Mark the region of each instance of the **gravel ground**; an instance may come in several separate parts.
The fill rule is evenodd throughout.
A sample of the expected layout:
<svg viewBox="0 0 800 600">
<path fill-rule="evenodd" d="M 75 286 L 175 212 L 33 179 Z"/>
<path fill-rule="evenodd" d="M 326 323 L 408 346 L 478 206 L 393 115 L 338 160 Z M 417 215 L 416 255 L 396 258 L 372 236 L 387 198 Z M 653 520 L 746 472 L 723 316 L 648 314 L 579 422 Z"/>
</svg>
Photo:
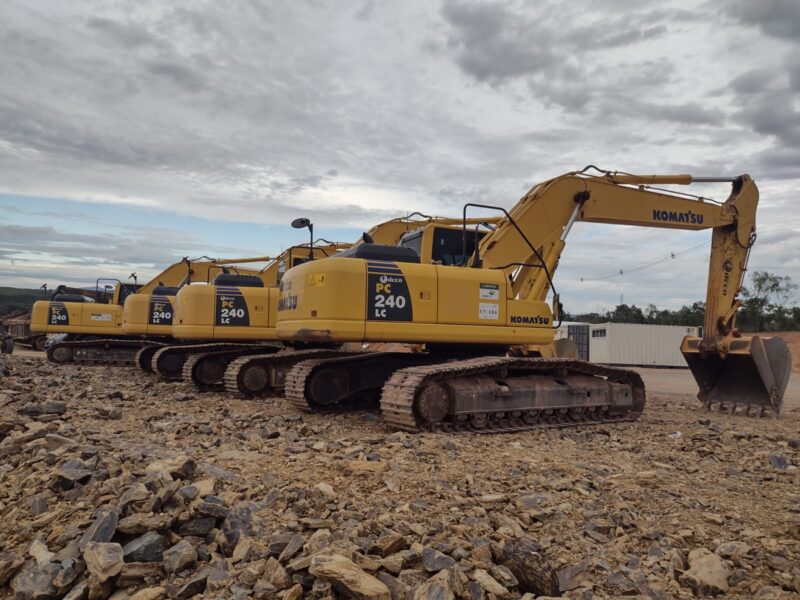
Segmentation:
<svg viewBox="0 0 800 600">
<path fill-rule="evenodd" d="M 684 381 L 670 394 L 670 372 L 644 373 L 651 390 L 645 415 L 636 423 L 489 436 L 395 433 L 383 426 L 377 413 L 328 416 L 297 414 L 282 399 L 247 401 L 162 382 L 135 370 L 116 367 L 56 367 L 29 355 L 12 355 L 0 389 L 0 596 L 23 598 L 289 598 L 513 598 L 526 596 L 689 598 L 717 595 L 734 598 L 790 598 L 800 593 L 800 402 L 788 401 L 780 420 L 705 412 L 689 395 Z M 686 371 L 676 371 L 675 382 L 686 380 Z"/>
</svg>

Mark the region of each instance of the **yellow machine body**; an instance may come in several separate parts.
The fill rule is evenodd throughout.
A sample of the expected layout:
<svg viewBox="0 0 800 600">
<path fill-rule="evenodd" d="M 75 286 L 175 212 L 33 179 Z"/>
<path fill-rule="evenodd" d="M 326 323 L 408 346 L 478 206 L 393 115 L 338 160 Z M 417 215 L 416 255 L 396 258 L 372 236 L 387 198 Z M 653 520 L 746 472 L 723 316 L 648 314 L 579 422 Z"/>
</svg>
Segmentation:
<svg viewBox="0 0 800 600">
<path fill-rule="evenodd" d="M 77 335 L 108 336 L 169 335 L 171 329 L 162 322 L 169 320 L 171 313 L 169 305 L 172 301 L 166 295 L 153 293 L 164 287 L 178 287 L 194 280 L 206 281 L 213 275 L 222 272 L 223 268 L 238 269 L 231 266 L 239 263 L 268 261 L 268 257 L 251 258 L 182 260 L 169 266 L 148 282 L 138 287 L 116 281 L 113 294 L 97 291 L 86 293 L 101 301 L 59 301 L 57 295 L 53 300 L 35 302 L 31 312 L 31 332 L 48 334 L 61 333 Z M 238 268 L 239 272 L 257 273 L 257 270 Z"/>
<path fill-rule="evenodd" d="M 274 278 L 265 270 L 233 265 L 257 262 L 271 262 L 270 257 L 258 257 L 255 258 L 218 260 L 213 263 L 193 263 L 193 271 L 191 280 L 184 280 L 180 286 L 173 287 L 159 286 L 154 288 L 147 293 L 141 291 L 126 298 L 122 314 L 122 334 L 133 336 L 165 337 L 171 336 L 175 318 L 178 290 L 189 285 L 206 285 L 218 275 L 225 272 L 232 272 L 243 275 L 252 275 L 261 278 L 267 286 Z"/>
<path fill-rule="evenodd" d="M 176 317 L 172 329 L 173 338 L 185 340 L 253 341 L 269 341 L 281 339 L 276 329 L 279 298 L 278 285 L 287 271 L 305 264 L 314 265 L 321 263 L 323 258 L 333 260 L 338 250 L 350 245 L 340 245 L 315 247 L 314 261 L 308 261 L 308 246 L 294 247 L 281 254 L 266 271 L 272 279 L 265 279 L 265 288 L 241 287 L 220 287 L 212 285 L 192 285 L 179 290 L 176 301 Z M 417 220 L 406 218 L 394 219 L 375 226 L 369 230 L 367 237 L 377 244 L 395 245 L 405 236 L 411 234 L 415 236 L 409 243 L 416 245 L 423 256 L 436 256 L 432 231 L 445 230 L 460 237 L 461 221 L 437 217 L 425 217 Z M 471 219 L 468 224 L 497 222 L 497 219 Z M 343 293 L 342 298 L 349 298 L 350 292 Z"/>
<path fill-rule="evenodd" d="M 31 331 L 37 333 L 66 333 L 100 335 L 117 335 L 121 331 L 123 307 L 116 303 L 78 302 L 36 301 L 33 306 L 31 313 Z"/>
<path fill-rule="evenodd" d="M 196 283 L 180 288 L 174 302 L 175 314 L 170 331 L 173 338 L 185 340 L 252 341 L 271 341 L 277 339 L 275 330 L 278 294 L 277 283 L 288 269 L 308 261 L 309 257 L 309 246 L 295 246 L 283 252 L 258 274 L 263 283 L 263 287 L 252 287 Z M 334 254 L 343 245 L 314 246 L 314 262 Z"/>
<path fill-rule="evenodd" d="M 281 297 L 279 305 L 278 337 L 311 342 L 391 342 L 506 345 L 546 345 L 552 342 L 554 334 L 550 307 L 544 301 L 509 299 L 507 280 L 501 271 L 351 258 L 332 258 L 296 267 L 281 285 Z"/>
<path fill-rule="evenodd" d="M 354 342 L 406 342 L 468 346 L 488 344 L 523 347 L 548 345 L 554 338 L 553 317 L 545 301 L 572 225 L 578 221 L 688 230 L 712 229 L 712 237 L 703 339 L 685 340 L 682 349 L 705 401 L 780 409 L 790 367 L 786 345 L 778 338 L 744 338 L 734 324 L 750 247 L 754 242 L 758 189 L 748 174 L 733 178 L 694 178 L 688 175 L 640 176 L 607 172 L 602 177 L 573 172 L 536 185 L 512 208 L 505 212 L 505 217 L 479 241 L 478 249 L 462 267 L 431 264 L 431 257 L 420 254 L 420 264 L 404 259 L 393 260 L 388 250 L 385 259 L 333 258 L 293 268 L 282 280 L 277 322 L 277 336 L 284 340 Z M 726 202 L 714 202 L 698 196 L 651 187 L 668 184 L 686 185 L 699 181 L 727 181 L 733 186 Z"/>
<path fill-rule="evenodd" d="M 171 335 L 172 322 L 174 311 L 175 296 L 163 294 L 135 294 L 126 299 L 123 308 L 122 332 L 126 335 L 166 336 Z"/>
<path fill-rule="evenodd" d="M 191 340 L 195 339 L 210 340 L 243 341 L 275 340 L 275 315 L 278 295 L 276 286 L 262 288 L 218 286 L 213 284 L 194 284 L 180 289 L 176 298 L 176 320 L 172 327 L 172 335 L 177 339 Z"/>
</svg>

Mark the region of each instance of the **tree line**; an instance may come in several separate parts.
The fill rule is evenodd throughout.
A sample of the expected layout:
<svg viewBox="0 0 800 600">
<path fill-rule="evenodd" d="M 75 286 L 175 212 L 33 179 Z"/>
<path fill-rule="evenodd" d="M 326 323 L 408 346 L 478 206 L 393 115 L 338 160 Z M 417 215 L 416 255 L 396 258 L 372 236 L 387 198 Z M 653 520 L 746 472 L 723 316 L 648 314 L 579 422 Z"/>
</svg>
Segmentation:
<svg viewBox="0 0 800 600">
<path fill-rule="evenodd" d="M 0 287 L 0 316 L 29 310 L 34 302 L 45 298 L 42 292 L 38 290 L 6 287 Z"/>
<path fill-rule="evenodd" d="M 797 286 L 789 276 L 782 276 L 764 271 L 754 271 L 751 276 L 749 285 L 743 287 L 740 297 L 742 305 L 737 314 L 737 327 L 745 332 L 768 331 L 800 331 L 800 306 L 795 305 Z M 613 310 L 602 312 L 564 314 L 564 320 L 593 323 L 601 323 L 605 322 L 695 326 L 703 326 L 705 302 L 697 301 L 688 306 L 685 305 L 676 310 L 660 309 L 654 304 L 649 304 L 643 308 L 626 304 L 617 305 Z"/>
</svg>

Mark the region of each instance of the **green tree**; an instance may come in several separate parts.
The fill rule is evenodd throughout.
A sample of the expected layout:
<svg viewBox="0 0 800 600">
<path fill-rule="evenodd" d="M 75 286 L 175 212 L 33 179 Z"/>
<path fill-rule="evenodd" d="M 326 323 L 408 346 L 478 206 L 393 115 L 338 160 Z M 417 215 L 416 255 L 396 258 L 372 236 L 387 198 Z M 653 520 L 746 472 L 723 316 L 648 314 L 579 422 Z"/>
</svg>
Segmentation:
<svg viewBox="0 0 800 600">
<path fill-rule="evenodd" d="M 645 323 L 645 316 L 642 310 L 634 305 L 620 304 L 612 311 L 606 314 L 610 322 L 621 323 Z"/>
<path fill-rule="evenodd" d="M 737 323 L 741 329 L 753 331 L 765 331 L 789 328 L 795 329 L 800 323 L 792 324 L 787 322 L 785 315 L 786 306 L 793 300 L 798 287 L 789 276 L 781 276 L 765 271 L 753 271 L 750 280 L 750 286 L 743 286 L 742 290 L 743 302 L 742 308 L 737 316 Z"/>
</svg>

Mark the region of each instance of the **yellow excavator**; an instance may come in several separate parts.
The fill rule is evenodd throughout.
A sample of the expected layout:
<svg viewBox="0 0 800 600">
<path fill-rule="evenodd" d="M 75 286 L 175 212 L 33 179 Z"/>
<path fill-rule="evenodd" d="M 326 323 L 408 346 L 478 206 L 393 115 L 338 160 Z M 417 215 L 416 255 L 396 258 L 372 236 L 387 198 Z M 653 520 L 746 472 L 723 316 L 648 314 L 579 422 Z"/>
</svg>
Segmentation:
<svg viewBox="0 0 800 600">
<path fill-rule="evenodd" d="M 157 347 L 142 348 L 136 356 L 136 363 L 142 370 L 157 374 L 166 380 L 180 380 L 186 370 L 188 380 L 193 380 L 200 386 L 211 387 L 220 382 L 228 361 L 238 356 L 276 352 L 282 348 L 275 335 L 277 284 L 287 270 L 307 261 L 331 256 L 350 245 L 323 240 L 324 244 L 305 244 L 293 246 L 272 259 L 259 271 L 246 274 L 219 274 L 213 281 L 196 283 L 185 286 L 178 291 L 174 301 L 175 314 L 169 329 L 170 334 L 177 342 Z"/>
<path fill-rule="evenodd" d="M 61 338 L 47 344 L 47 355 L 49 360 L 56 363 L 76 362 L 129 364 L 141 347 L 149 345 L 162 345 L 169 335 L 173 309 L 174 296 L 178 287 L 197 280 L 206 280 L 218 273 L 233 271 L 257 273 L 256 270 L 235 266 L 240 263 L 261 262 L 269 259 L 263 257 L 240 259 L 211 259 L 204 257 L 193 260 L 186 258 L 171 265 L 146 284 L 129 284 L 113 279 L 98 279 L 94 290 L 84 290 L 59 286 L 49 301 L 36 301 L 31 312 L 31 332 L 45 334 L 62 334 Z M 125 305 L 134 310 L 129 312 L 129 322 L 125 324 Z"/>
<path fill-rule="evenodd" d="M 204 388 L 224 384 L 229 391 L 250 396 L 280 393 L 286 372 L 299 361 L 312 357 L 319 358 L 354 354 L 337 343 L 311 341 L 292 344 L 277 353 L 278 346 L 267 351 L 247 348 L 216 349 L 211 344 L 158 348 L 152 360 L 153 369 L 167 379 L 182 378 Z M 176 321 L 173 326 L 173 336 L 178 339 L 261 341 L 280 341 L 275 331 L 275 321 L 278 313 L 279 293 L 277 286 L 267 288 L 191 286 L 182 290 L 178 296 Z M 393 219 L 372 227 L 358 242 L 334 256 L 344 255 L 366 241 L 383 246 L 396 244 L 402 239 L 409 239 L 411 244 L 417 244 L 422 253 L 444 263 L 451 263 L 460 258 L 445 253 L 444 241 L 449 251 L 461 253 L 462 221 L 413 213 L 405 217 Z M 274 265 L 277 285 L 286 270 L 308 261 L 308 247 L 295 254 L 283 255 Z M 222 311 L 239 310 L 242 319 L 226 319 Z M 468 219 L 467 224 L 472 228 L 483 224 L 488 219 Z M 307 219 L 296 219 L 292 226 L 301 227 L 310 225 Z M 322 252 L 315 260 L 327 256 L 331 252 Z M 426 244 L 422 244 L 422 234 L 427 231 Z M 498 222 L 495 217 L 488 222 Z M 254 314 L 259 318 L 247 318 Z"/>
<path fill-rule="evenodd" d="M 638 419 L 645 406 L 645 388 L 639 373 L 571 359 L 548 357 L 559 317 L 559 298 L 552 279 L 572 225 L 577 221 L 690 230 L 713 229 L 703 339 L 685 339 L 682 348 L 704 401 L 779 412 L 791 365 L 788 348 L 780 338 L 742 336 L 735 324 L 738 299 L 750 250 L 754 242 L 758 189 L 748 174 L 733 178 L 699 178 L 688 175 L 642 176 L 603 171 L 591 176 L 586 168 L 535 185 L 512 209 L 470 204 L 463 209 L 499 210 L 504 217 L 493 230 L 485 234 L 461 267 L 425 262 L 410 244 L 393 247 L 363 244 L 342 256 L 302 265 L 289 271 L 281 281 L 277 331 L 279 338 L 295 342 L 393 342 L 423 345 L 423 351 L 412 353 L 383 352 L 300 361 L 286 376 L 285 397 L 302 410 L 333 411 L 379 402 L 384 420 L 397 429 L 493 432 Z M 730 181 L 731 194 L 724 203 L 655 186 Z M 552 306 L 545 301 L 549 291 L 553 292 Z M 462 247 L 471 239 L 465 231 Z"/>
</svg>

